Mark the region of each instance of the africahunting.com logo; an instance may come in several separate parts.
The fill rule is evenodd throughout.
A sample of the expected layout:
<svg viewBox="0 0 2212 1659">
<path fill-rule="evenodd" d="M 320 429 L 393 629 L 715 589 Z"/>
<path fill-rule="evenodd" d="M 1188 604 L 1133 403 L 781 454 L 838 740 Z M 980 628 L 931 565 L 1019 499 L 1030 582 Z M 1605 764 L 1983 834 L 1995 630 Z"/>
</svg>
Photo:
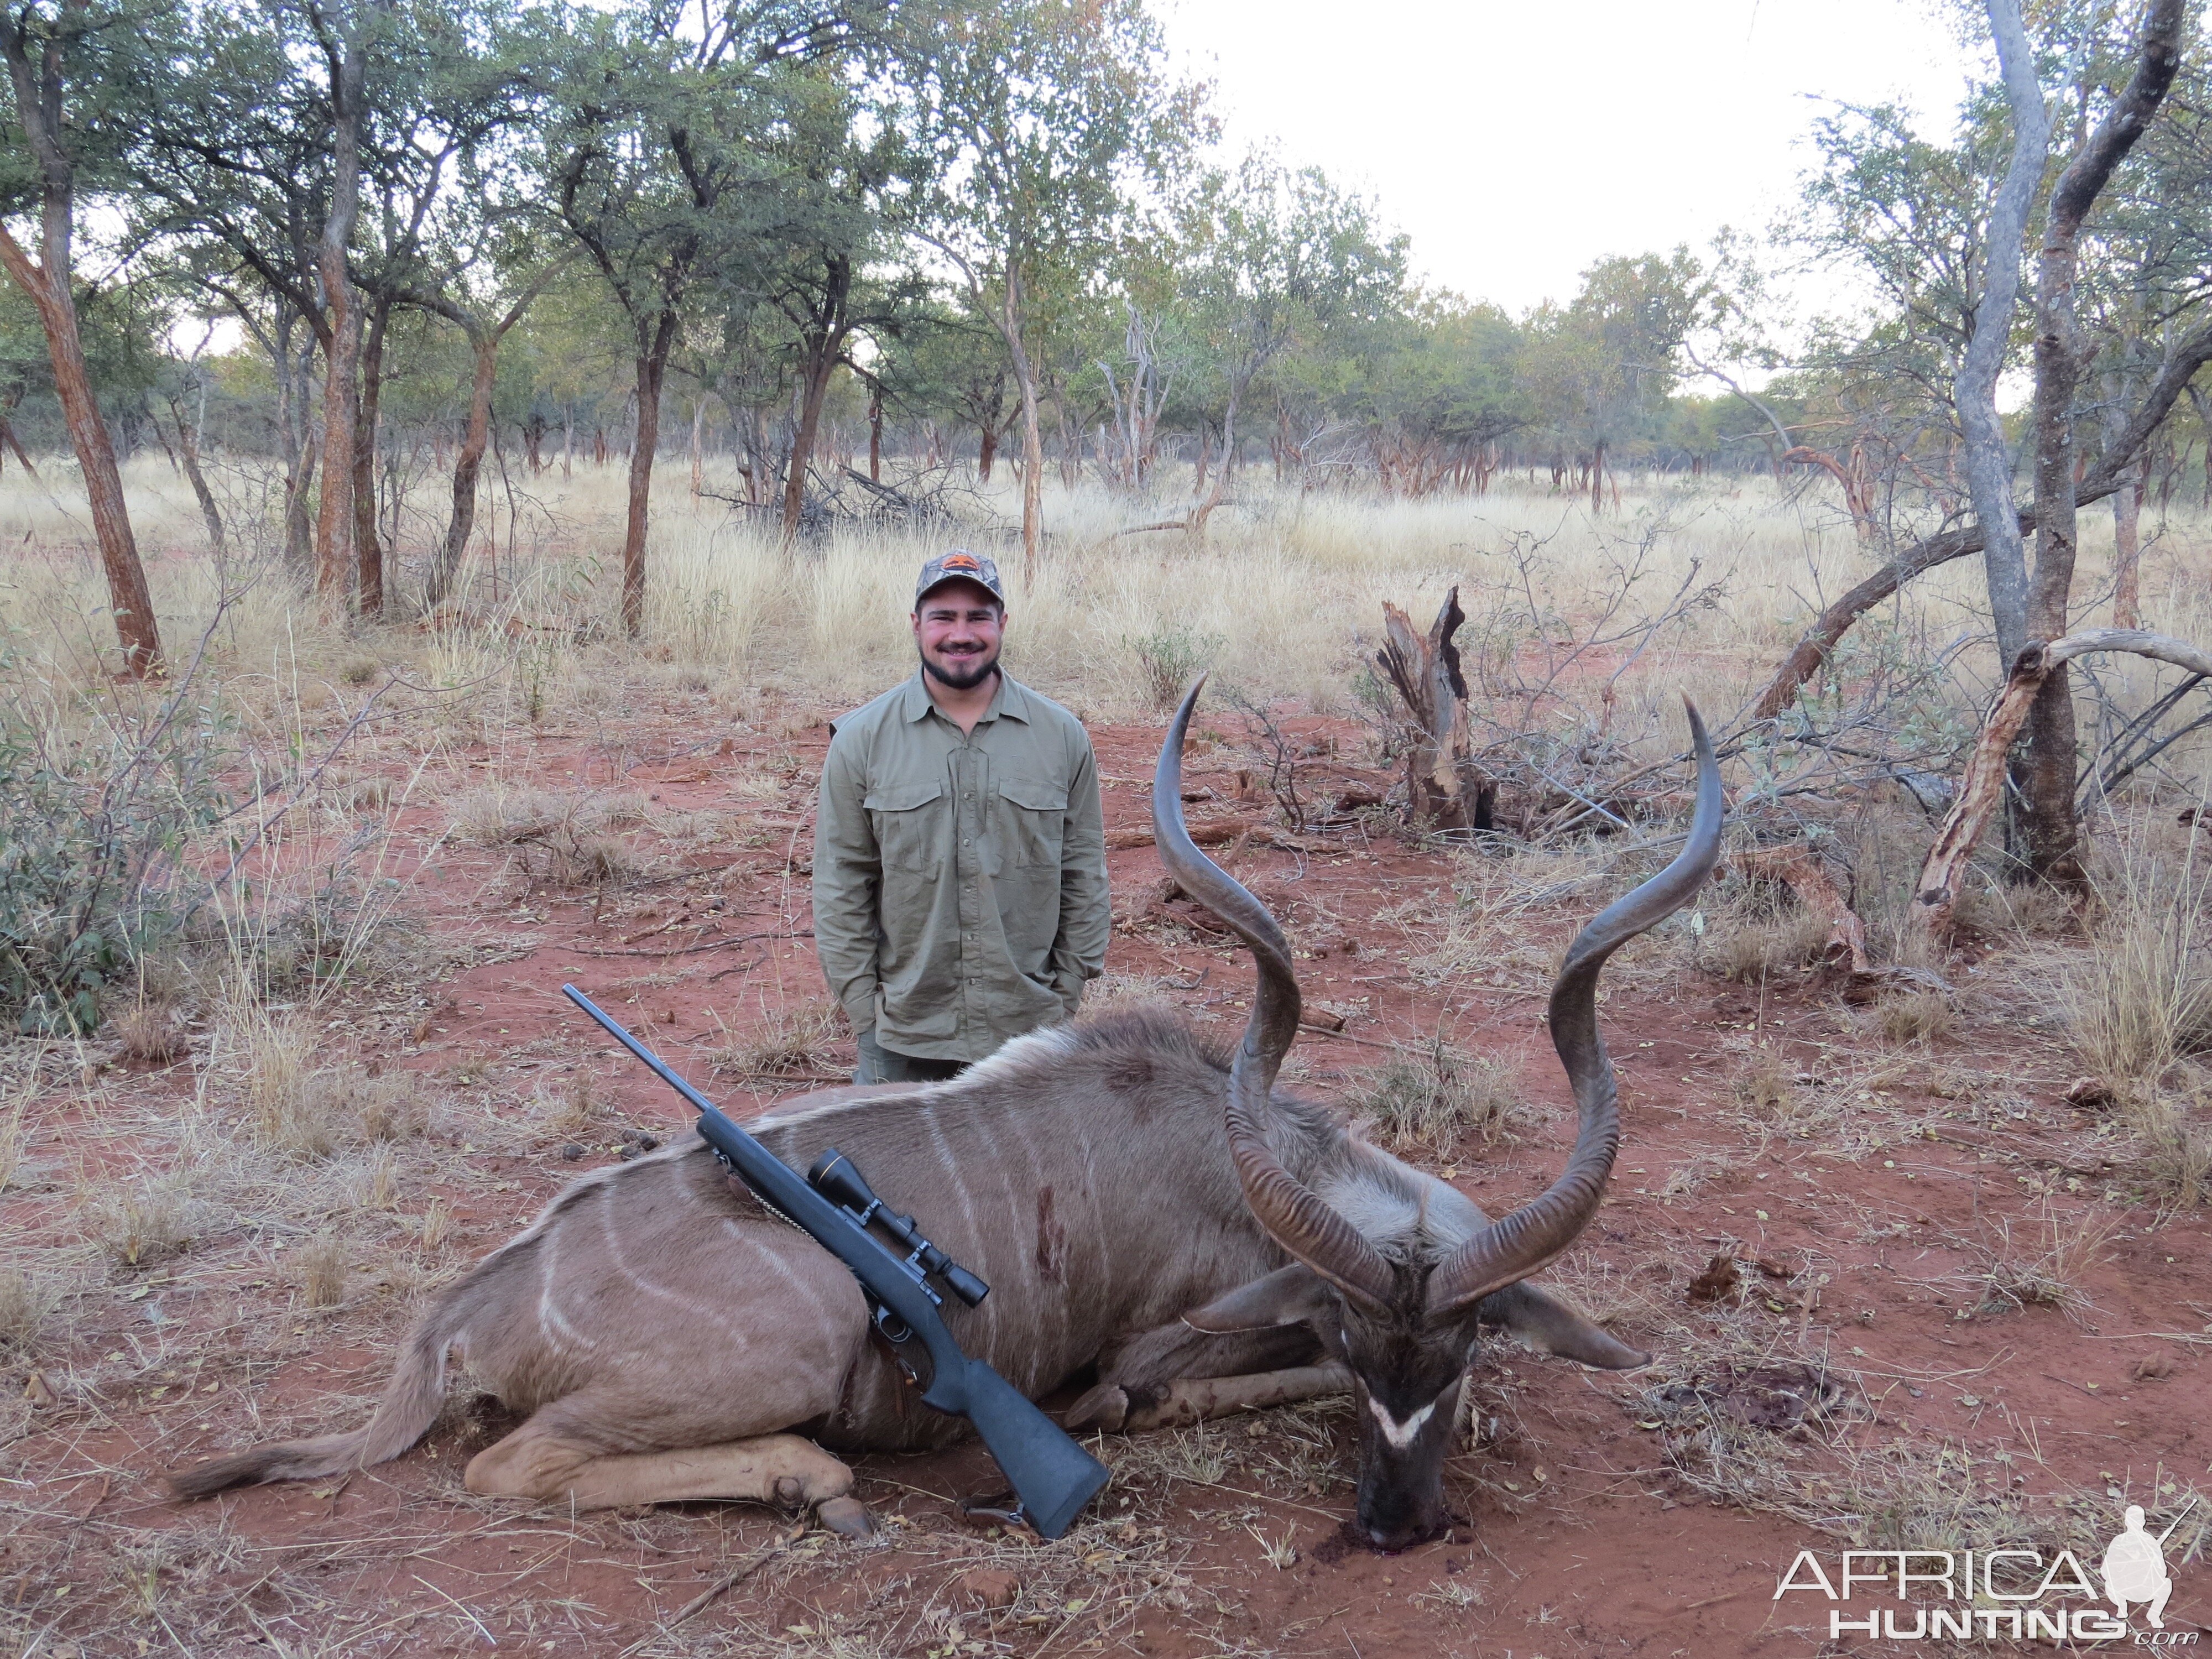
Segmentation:
<svg viewBox="0 0 2212 1659">
<path fill-rule="evenodd" d="M 2134 1645 L 2165 1649 L 2197 1645 L 2197 1631 L 2167 1629 L 2165 1615 L 2174 1588 L 2163 1551 L 2181 1515 L 2154 1535 L 2142 1507 L 2130 1505 L 2124 1511 L 2122 1529 L 2106 1548 L 2094 1577 L 2070 1549 L 2047 1559 L 2033 1549 L 1849 1551 L 1841 1553 L 1833 1575 L 1812 1550 L 1801 1551 L 1778 1583 L 1775 1601 L 1796 1592 L 1824 1596 L 1836 1605 L 1829 1609 L 1829 1637 L 1855 1635 L 1888 1640 L 1961 1639 L 2066 1642 L 2133 1638 Z"/>
</svg>

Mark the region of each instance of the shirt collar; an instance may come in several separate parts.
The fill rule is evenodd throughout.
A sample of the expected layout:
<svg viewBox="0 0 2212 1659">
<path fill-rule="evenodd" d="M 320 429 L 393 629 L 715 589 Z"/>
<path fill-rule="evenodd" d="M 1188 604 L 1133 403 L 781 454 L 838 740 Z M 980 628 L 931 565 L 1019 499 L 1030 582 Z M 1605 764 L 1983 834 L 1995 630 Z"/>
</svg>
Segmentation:
<svg viewBox="0 0 2212 1659">
<path fill-rule="evenodd" d="M 977 723 L 986 723 L 1004 715 L 1027 724 L 1031 723 L 1027 692 L 1000 667 L 998 676 L 998 684 L 992 701 Z M 901 717 L 909 724 L 925 719 L 936 708 L 929 695 L 924 678 L 925 671 L 919 668 L 904 687 L 900 708 Z"/>
</svg>

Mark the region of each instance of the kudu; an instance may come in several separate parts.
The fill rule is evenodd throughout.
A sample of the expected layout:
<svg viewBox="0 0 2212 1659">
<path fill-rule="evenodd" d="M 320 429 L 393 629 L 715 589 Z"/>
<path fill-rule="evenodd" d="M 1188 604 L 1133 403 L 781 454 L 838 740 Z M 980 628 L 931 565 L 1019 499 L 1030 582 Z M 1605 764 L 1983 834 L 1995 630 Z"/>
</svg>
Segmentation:
<svg viewBox="0 0 2212 1659">
<path fill-rule="evenodd" d="M 1190 846 L 1179 807 L 1180 750 L 1196 685 L 1170 730 L 1154 799 L 1162 854 L 1182 882 L 1216 907 L 1261 959 L 1261 995 L 1234 1064 L 1224 1069 L 1182 1020 L 1157 1011 L 1115 1014 L 1026 1036 L 948 1084 L 829 1090 L 791 1102 L 750 1127 L 776 1155 L 799 1170 L 834 1144 L 994 1290 L 979 1309 L 947 1311 L 963 1345 L 1034 1397 L 1104 1362 L 1071 1420 L 1121 1428 L 1340 1390 L 1357 1376 L 1366 1429 L 1359 1516 L 1377 1544 L 1401 1545 L 1435 1528 L 1450 1391 L 1468 1364 L 1478 1319 L 1590 1364 L 1622 1367 L 1644 1358 L 1524 1278 L 1563 1249 L 1594 1209 L 1618 1135 L 1611 1073 L 1595 1030 L 1594 981 L 1605 955 L 1686 900 L 1712 862 L 1719 832 L 1719 787 L 1700 727 L 1701 795 L 1690 847 L 1668 871 L 1609 909 L 1577 939 L 1553 1000 L 1554 1033 L 1582 1103 L 1582 1129 L 1566 1178 L 1494 1227 L 1465 1196 L 1346 1134 L 1316 1104 L 1270 1089 L 1297 1019 L 1297 992 L 1280 932 L 1257 902 Z M 656 1153 L 580 1177 L 526 1229 L 433 1299 L 404 1342 L 396 1370 L 368 1425 L 349 1432 L 263 1446 L 175 1471 L 170 1488 L 186 1498 L 258 1481 L 316 1477 L 394 1458 L 428 1431 L 440 1413 L 449 1354 L 526 1421 L 467 1465 L 469 1489 L 588 1507 L 716 1498 L 813 1504 L 840 1530 L 866 1528 L 838 1451 L 927 1448 L 957 1439 L 965 1425 L 915 1406 L 843 1267 L 727 1180 L 706 1146 L 686 1137 Z"/>
</svg>

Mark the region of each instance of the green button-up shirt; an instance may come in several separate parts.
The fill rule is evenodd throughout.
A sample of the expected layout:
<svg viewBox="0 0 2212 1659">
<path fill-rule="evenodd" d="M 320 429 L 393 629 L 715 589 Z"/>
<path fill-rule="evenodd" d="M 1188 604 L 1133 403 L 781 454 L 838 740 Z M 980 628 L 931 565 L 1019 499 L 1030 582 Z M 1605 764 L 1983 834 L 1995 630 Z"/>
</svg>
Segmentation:
<svg viewBox="0 0 2212 1659">
<path fill-rule="evenodd" d="M 814 924 L 818 956 L 830 987 L 856 1026 L 891 1050 L 922 1058 L 976 1061 L 1012 1037 L 1073 1015 L 1085 981 L 1101 973 L 1110 929 L 1102 810 L 1095 758 L 1085 731 L 1067 710 L 1000 673 L 998 693 L 969 735 L 935 708 L 920 674 L 836 723 L 823 774 L 812 867 Z"/>
</svg>

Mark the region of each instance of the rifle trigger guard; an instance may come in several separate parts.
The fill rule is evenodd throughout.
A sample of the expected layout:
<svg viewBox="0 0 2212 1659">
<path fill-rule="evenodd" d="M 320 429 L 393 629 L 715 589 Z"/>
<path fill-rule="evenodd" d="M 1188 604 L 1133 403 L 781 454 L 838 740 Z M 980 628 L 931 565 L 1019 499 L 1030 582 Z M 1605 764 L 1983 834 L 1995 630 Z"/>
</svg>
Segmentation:
<svg viewBox="0 0 2212 1659">
<path fill-rule="evenodd" d="M 908 1349 L 916 1342 L 915 1332 L 886 1304 L 877 1303 L 872 1305 L 871 1322 L 873 1328 L 890 1346 L 894 1361 L 908 1384 L 919 1387 L 921 1380 L 919 1370 L 908 1357 Z"/>
</svg>

